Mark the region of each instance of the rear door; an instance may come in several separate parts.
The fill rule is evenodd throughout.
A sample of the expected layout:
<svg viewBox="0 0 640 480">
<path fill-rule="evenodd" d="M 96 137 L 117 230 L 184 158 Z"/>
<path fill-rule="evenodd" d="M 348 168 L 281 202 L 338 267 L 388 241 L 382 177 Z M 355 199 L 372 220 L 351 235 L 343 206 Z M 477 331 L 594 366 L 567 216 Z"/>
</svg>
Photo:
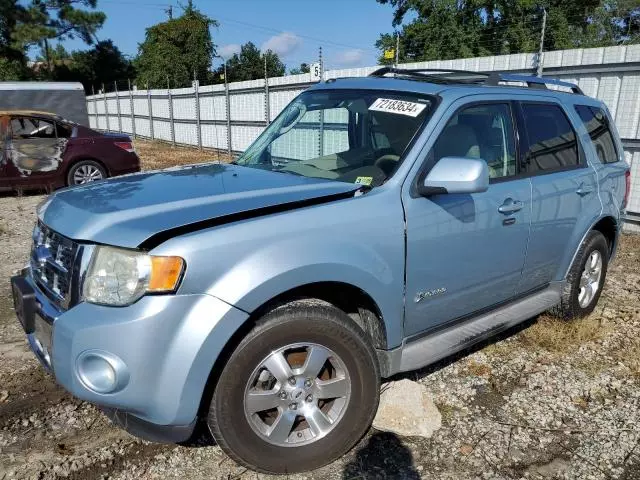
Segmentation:
<svg viewBox="0 0 640 480">
<path fill-rule="evenodd" d="M 628 166 L 624 160 L 622 146 L 616 141 L 615 126 L 608 112 L 600 106 L 575 104 L 575 109 L 589 136 L 589 141 L 584 149 L 591 149 L 591 157 L 600 182 L 600 197 L 604 205 L 616 218 L 622 210 L 626 187 L 625 182 L 625 175 L 628 170 Z"/>
<path fill-rule="evenodd" d="M 443 157 L 481 158 L 487 162 L 490 172 L 490 186 L 486 192 L 470 194 L 445 194 L 422 197 L 403 189 L 403 203 L 405 208 L 407 245 L 406 276 L 405 336 L 431 331 L 507 301 L 514 297 L 524 263 L 528 238 L 531 206 L 531 192 L 530 179 L 519 176 L 517 141 L 512 103 L 509 97 L 492 96 L 473 96 L 473 101 L 463 98 L 452 105 L 434 130 L 435 141 L 426 155 L 424 166 L 425 173 Z"/>
<path fill-rule="evenodd" d="M 58 139 L 55 122 L 50 119 L 33 116 L 12 116 L 9 121 L 10 143 L 10 160 L 7 173 L 9 181 L 16 185 L 46 183 L 46 180 L 54 175 L 62 162 L 62 158 L 66 145 L 66 139 Z"/>
<path fill-rule="evenodd" d="M 547 101 L 519 102 L 519 129 L 521 133 L 521 153 L 525 163 L 526 174 L 531 178 L 532 192 L 531 231 L 526 261 L 518 291 L 522 293 L 548 285 L 551 281 L 564 279 L 565 272 L 562 266 L 569 262 L 592 218 L 597 217 L 601 209 L 594 169 L 589 165 L 583 148 L 563 104 L 551 98 Z"/>
</svg>

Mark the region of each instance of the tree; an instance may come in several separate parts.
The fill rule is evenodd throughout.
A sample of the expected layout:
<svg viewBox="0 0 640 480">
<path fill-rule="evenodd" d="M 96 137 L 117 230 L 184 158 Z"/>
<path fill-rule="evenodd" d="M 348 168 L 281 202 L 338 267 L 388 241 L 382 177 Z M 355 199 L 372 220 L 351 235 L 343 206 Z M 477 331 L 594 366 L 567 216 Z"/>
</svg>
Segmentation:
<svg viewBox="0 0 640 480">
<path fill-rule="evenodd" d="M 215 47 L 210 32 L 210 27 L 219 25 L 216 21 L 199 12 L 190 1 L 181 16 L 153 26 L 146 30 L 145 41 L 139 45 L 139 51 L 135 66 L 138 72 L 137 83 L 141 85 L 156 88 L 166 87 L 168 78 L 172 87 L 183 87 L 191 85 L 194 76 L 201 81 L 209 80 L 212 57 L 215 53 Z"/>
<path fill-rule="evenodd" d="M 286 67 L 277 54 L 270 50 L 262 53 L 251 41 L 241 46 L 240 52 L 233 55 L 227 62 L 227 80 L 230 82 L 260 79 L 264 79 L 265 75 L 265 62 L 266 60 L 267 77 L 284 76 Z M 216 78 L 223 78 L 224 66 L 220 66 L 216 72 Z"/>
<path fill-rule="evenodd" d="M 301 63 L 299 68 L 295 68 L 291 69 L 289 73 L 292 75 L 302 74 L 311 72 L 310 71 L 310 65 L 306 63 Z"/>
<path fill-rule="evenodd" d="M 624 0 L 439 0 L 376 0 L 383 4 L 389 4 L 395 9 L 392 24 L 400 33 L 400 61 L 419 61 L 538 51 L 543 16 L 546 9 L 547 15 L 544 50 L 552 50 L 585 47 L 606 46 L 640 41 L 640 4 Z M 395 48 L 395 34 L 381 34 L 375 46 L 382 51 Z M 381 55 L 380 62 L 385 63 L 394 63 Z M 408 24 L 402 24 L 406 17 L 413 18 Z"/>
<path fill-rule="evenodd" d="M 48 58 L 49 60 L 54 67 L 57 64 L 70 58 L 70 53 L 67 51 L 62 43 L 58 43 L 55 47 L 49 46 L 47 52 L 41 52 L 36 58 L 36 62 L 46 62 Z"/>
<path fill-rule="evenodd" d="M 135 77 L 135 72 L 132 62 L 125 58 L 118 48 L 113 44 L 112 40 L 105 40 L 97 43 L 93 49 L 82 51 L 74 51 L 65 61 L 56 63 L 53 73 L 54 79 L 60 81 L 78 81 L 82 83 L 87 93 L 92 92 L 92 87 L 99 89 L 103 84 L 110 89 L 114 81 L 124 81 Z"/>
<path fill-rule="evenodd" d="M 88 44 L 93 44 L 97 30 L 102 27 L 106 17 L 104 13 L 99 11 L 92 11 L 76 7 L 78 5 L 95 10 L 97 0 L 32 0 L 25 5 L 9 1 L 17 5 L 16 20 L 11 35 L 12 41 L 23 49 L 33 46 L 39 46 L 46 63 L 48 72 L 52 70 L 49 42 L 54 39 L 60 41 L 78 37 Z M 5 4 L 8 0 L 2 0 Z"/>
<path fill-rule="evenodd" d="M 26 52 L 26 48 L 14 42 L 13 35 L 19 18 L 24 12 L 24 7 L 15 0 L 0 0 L 0 80 L 16 80 L 28 78 L 28 73 Z"/>
</svg>

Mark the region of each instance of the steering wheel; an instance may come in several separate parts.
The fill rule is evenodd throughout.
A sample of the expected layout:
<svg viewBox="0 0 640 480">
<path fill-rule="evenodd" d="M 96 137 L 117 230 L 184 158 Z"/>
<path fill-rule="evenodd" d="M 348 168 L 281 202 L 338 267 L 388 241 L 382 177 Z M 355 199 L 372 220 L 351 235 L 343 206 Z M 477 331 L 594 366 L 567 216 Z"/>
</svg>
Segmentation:
<svg viewBox="0 0 640 480">
<path fill-rule="evenodd" d="M 399 160 L 400 160 L 400 156 L 393 154 L 385 154 L 380 157 L 374 162 L 374 166 L 384 171 L 387 176 L 391 174 L 396 167 Z"/>
</svg>

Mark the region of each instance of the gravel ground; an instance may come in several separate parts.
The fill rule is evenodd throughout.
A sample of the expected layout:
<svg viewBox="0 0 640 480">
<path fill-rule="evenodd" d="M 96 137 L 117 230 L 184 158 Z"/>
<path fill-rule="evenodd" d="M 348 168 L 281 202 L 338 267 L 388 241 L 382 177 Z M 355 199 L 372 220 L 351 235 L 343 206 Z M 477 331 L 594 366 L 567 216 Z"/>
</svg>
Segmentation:
<svg viewBox="0 0 640 480">
<path fill-rule="evenodd" d="M 424 384 L 433 394 L 443 417 L 443 426 L 431 439 L 405 438 L 372 430 L 347 456 L 320 470 L 289 478 L 349 479 L 394 478 L 473 479 L 561 478 L 580 479 L 640 479 L 640 236 L 623 236 L 617 261 L 610 269 L 605 291 L 594 314 L 578 322 L 565 323 L 543 316 L 473 350 L 406 377 Z M 17 196 L 0 196 L 0 330 L 0 479 L 170 479 L 256 479 L 269 478 L 238 467 L 215 446 L 187 447 L 146 443 L 113 427 L 92 405 L 71 398 L 44 373 L 28 350 L 12 310 L 8 284 L 8 276 L 26 262 L 36 205 L 43 197 L 39 195 Z M 182 152 L 161 145 L 139 142 L 137 146 L 145 165 L 161 165 L 167 149 L 174 156 L 174 162 L 196 162 L 212 156 L 191 150 Z"/>
</svg>

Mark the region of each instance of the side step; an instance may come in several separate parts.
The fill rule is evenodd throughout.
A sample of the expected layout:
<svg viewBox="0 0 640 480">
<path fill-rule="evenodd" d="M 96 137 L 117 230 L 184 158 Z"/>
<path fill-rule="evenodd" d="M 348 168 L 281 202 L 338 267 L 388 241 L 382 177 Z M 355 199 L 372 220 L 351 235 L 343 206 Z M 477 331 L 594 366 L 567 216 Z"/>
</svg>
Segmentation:
<svg viewBox="0 0 640 480">
<path fill-rule="evenodd" d="M 402 349 L 399 368 L 393 373 L 414 370 L 433 363 L 498 333 L 514 326 L 541 313 L 559 303 L 561 298 L 562 283 L 555 283 L 543 290 L 516 302 L 502 307 L 459 324 L 412 342 L 406 343 Z"/>
</svg>

